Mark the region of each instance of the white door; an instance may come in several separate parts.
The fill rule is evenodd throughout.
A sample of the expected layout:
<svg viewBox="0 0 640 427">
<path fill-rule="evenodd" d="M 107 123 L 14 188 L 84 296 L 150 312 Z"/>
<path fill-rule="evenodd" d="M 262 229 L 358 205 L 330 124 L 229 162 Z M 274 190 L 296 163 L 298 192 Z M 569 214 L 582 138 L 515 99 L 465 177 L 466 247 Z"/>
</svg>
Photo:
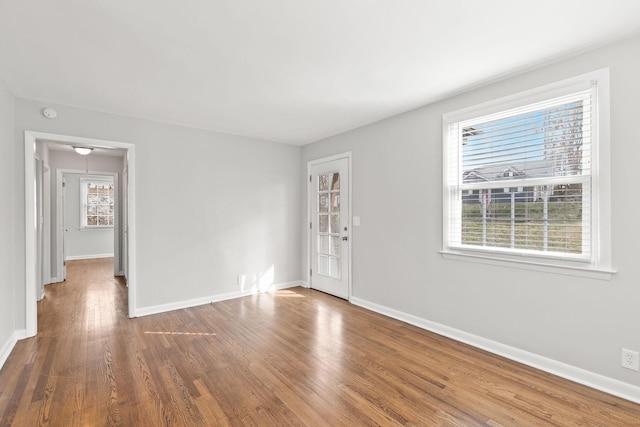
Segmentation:
<svg viewBox="0 0 640 427">
<path fill-rule="evenodd" d="M 310 246 L 311 269 L 310 274 L 310 287 L 346 299 L 350 297 L 349 283 L 350 279 L 349 202 L 349 159 L 345 157 L 325 162 L 319 161 L 309 163 L 310 186 L 309 195 L 310 229 L 311 233 Z"/>
</svg>

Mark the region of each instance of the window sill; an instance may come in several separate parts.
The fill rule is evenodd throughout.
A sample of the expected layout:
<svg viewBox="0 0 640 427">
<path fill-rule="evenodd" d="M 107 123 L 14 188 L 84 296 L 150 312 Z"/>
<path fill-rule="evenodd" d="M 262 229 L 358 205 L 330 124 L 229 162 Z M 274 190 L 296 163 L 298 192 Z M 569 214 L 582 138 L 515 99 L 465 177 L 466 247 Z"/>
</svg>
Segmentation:
<svg viewBox="0 0 640 427">
<path fill-rule="evenodd" d="M 617 271 L 600 268 L 571 266 L 529 261 L 527 260 L 516 260 L 501 258 L 479 254 L 472 254 L 460 252 L 446 251 L 442 250 L 440 253 L 444 259 L 460 261 L 480 263 L 485 264 L 525 270 L 536 271 L 551 273 L 604 280 L 610 280 Z"/>
<path fill-rule="evenodd" d="M 97 231 L 112 230 L 115 228 L 112 226 L 103 226 L 99 227 L 81 227 L 80 226 L 79 231 Z"/>
</svg>

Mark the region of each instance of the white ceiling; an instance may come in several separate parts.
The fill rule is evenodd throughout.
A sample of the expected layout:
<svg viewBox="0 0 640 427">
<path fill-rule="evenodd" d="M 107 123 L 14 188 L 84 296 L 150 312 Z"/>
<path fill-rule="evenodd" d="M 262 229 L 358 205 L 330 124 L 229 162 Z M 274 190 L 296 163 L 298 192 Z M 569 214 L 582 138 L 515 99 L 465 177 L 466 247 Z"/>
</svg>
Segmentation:
<svg viewBox="0 0 640 427">
<path fill-rule="evenodd" d="M 16 96 L 294 144 L 305 144 L 421 106 L 500 76 L 640 32 L 640 0 L 267 0 L 0 0 L 0 76 Z"/>
</svg>

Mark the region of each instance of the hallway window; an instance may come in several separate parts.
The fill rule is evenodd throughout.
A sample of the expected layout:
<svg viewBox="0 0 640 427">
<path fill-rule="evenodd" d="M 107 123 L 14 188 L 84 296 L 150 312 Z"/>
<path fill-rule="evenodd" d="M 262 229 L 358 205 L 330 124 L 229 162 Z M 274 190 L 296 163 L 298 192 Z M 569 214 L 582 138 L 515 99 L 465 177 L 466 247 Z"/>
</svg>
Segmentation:
<svg viewBox="0 0 640 427">
<path fill-rule="evenodd" d="M 115 202 L 114 185 L 113 180 L 99 180 L 86 178 L 81 180 L 81 204 L 82 208 L 81 223 L 81 228 L 91 228 L 114 227 L 114 206 Z"/>
</svg>

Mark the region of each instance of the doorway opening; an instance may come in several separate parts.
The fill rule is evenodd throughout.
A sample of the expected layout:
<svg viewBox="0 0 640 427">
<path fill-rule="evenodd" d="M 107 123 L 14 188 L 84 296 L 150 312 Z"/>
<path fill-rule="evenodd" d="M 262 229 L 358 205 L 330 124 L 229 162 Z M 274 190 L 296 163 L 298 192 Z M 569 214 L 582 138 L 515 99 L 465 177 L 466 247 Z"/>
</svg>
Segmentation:
<svg viewBox="0 0 640 427">
<path fill-rule="evenodd" d="M 55 237 L 55 252 L 56 283 L 66 280 L 66 261 L 101 258 L 113 258 L 114 276 L 126 276 L 123 266 L 123 256 L 122 221 L 119 214 L 122 210 L 123 199 L 121 195 L 119 176 L 121 172 L 103 172 L 56 168 L 55 194 L 57 203 Z M 103 159 L 95 158 L 95 160 L 102 160 L 102 169 L 115 169 L 123 159 L 117 156 Z"/>
<path fill-rule="evenodd" d="M 112 176 L 115 204 L 113 208 L 113 230 L 114 274 L 126 276 L 128 287 L 128 301 L 129 317 L 136 317 L 135 242 L 135 148 L 133 144 L 121 142 L 26 131 L 25 136 L 25 226 L 26 249 L 25 294 L 26 300 L 25 337 L 37 335 L 37 302 L 43 294 L 45 282 L 51 283 L 64 280 L 64 232 L 62 192 L 62 173 L 77 173 L 95 176 Z M 84 163 L 53 169 L 48 162 L 49 153 L 42 146 L 57 150 L 71 150 L 72 145 L 91 148 L 94 152 L 119 157 L 117 171 L 108 172 L 92 170 L 89 157 L 83 159 Z M 55 184 L 50 183 L 55 179 Z"/>
</svg>

